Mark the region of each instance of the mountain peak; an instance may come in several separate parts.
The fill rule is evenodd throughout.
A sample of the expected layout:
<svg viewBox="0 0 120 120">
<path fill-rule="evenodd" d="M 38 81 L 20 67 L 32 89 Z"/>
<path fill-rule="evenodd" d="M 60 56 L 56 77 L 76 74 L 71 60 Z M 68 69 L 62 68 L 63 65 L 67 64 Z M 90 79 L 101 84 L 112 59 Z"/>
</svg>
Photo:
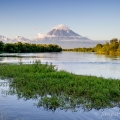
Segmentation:
<svg viewBox="0 0 120 120">
<path fill-rule="evenodd" d="M 56 37 L 82 37 L 80 35 L 76 33 L 71 30 L 66 26 L 63 24 L 59 24 L 61 25 L 58 25 L 55 27 L 49 32 L 46 34 L 50 36 L 51 35 Z M 69 39 L 70 38 L 68 38 L 68 39 Z"/>
<path fill-rule="evenodd" d="M 63 30 L 69 30 L 69 28 L 63 24 L 61 24 L 56 26 L 52 29 Z"/>
</svg>

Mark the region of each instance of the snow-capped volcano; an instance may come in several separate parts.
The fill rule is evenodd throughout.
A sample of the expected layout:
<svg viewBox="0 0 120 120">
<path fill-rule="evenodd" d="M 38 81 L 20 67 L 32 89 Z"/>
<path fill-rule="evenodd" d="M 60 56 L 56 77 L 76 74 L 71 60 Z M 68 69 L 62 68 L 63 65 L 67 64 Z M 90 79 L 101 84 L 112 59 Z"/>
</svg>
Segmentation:
<svg viewBox="0 0 120 120">
<path fill-rule="evenodd" d="M 40 37 L 36 40 L 82 40 L 80 39 L 85 40 L 89 40 L 89 39 L 78 34 L 74 32 L 66 26 L 62 24 L 59 25 L 54 27 L 53 28 L 50 32 L 49 32 L 46 34 L 44 34 L 38 33 L 38 37 Z"/>
<path fill-rule="evenodd" d="M 51 31 L 46 34 L 48 35 L 53 35 L 57 37 L 82 37 L 80 35 L 74 32 L 64 25 L 62 24 L 60 25 L 59 25 L 53 28 L 53 30 L 51 30 Z"/>
</svg>

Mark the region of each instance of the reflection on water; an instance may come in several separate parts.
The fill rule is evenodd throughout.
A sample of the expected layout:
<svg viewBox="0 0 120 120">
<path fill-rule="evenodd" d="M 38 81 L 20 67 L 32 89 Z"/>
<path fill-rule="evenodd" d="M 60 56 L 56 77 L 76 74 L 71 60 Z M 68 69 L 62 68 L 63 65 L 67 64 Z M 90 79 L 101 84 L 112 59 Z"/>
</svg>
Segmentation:
<svg viewBox="0 0 120 120">
<path fill-rule="evenodd" d="M 0 61 L 3 61 L 5 59 L 2 57 L 0 57 Z"/>
<path fill-rule="evenodd" d="M 88 75 L 102 76 L 107 78 L 112 77 L 110 78 L 115 78 L 120 79 L 120 73 L 119 75 L 120 67 L 120 56 L 101 55 L 98 55 L 94 53 L 88 53 L 70 52 L 62 52 L 58 53 L 25 53 L 7 54 L 10 55 L 15 55 L 20 57 L 0 57 L 0 62 L 15 63 L 17 63 L 21 61 L 26 64 L 29 64 L 36 60 L 41 60 L 41 61 L 43 64 L 47 62 L 50 63 L 52 62 L 55 66 L 56 64 L 58 68 L 58 70 L 63 69 L 77 74 Z M 6 54 L 1 54 L 4 55 L 8 55 Z"/>
<path fill-rule="evenodd" d="M 47 120 L 102 120 L 106 119 L 115 120 L 119 120 L 120 116 L 120 113 L 119 108 L 115 107 L 110 109 L 98 110 L 93 109 L 90 111 L 84 111 L 84 109 L 77 109 L 78 111 L 76 112 L 71 109 L 66 111 L 64 110 L 56 109 L 56 111 L 55 111 L 51 109 L 45 109 L 45 106 L 39 108 L 36 106 L 39 102 L 40 98 L 39 96 L 37 97 L 34 96 L 28 99 L 24 98 L 26 97 L 24 93 L 24 96 L 19 96 L 19 92 L 17 88 L 17 92 L 14 87 L 14 90 L 12 85 L 11 87 L 11 82 L 10 82 L 7 80 L 0 80 L 0 116 L 0 120 L 44 120 L 42 119 Z M 50 97 L 48 94 L 47 97 Z"/>
</svg>

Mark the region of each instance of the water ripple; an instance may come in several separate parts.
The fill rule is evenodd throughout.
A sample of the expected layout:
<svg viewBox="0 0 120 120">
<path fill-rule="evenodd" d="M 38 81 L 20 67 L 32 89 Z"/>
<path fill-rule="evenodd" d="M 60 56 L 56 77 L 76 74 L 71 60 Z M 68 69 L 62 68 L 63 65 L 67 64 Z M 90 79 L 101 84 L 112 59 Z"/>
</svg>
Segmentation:
<svg viewBox="0 0 120 120">
<path fill-rule="evenodd" d="M 54 62 L 49 62 L 47 63 L 60 64 L 96 64 L 94 65 L 98 64 L 102 65 L 103 64 L 115 64 L 120 65 L 120 62 L 63 62 L 65 61 L 61 62 L 62 61 L 58 62 L 56 62 L 52 61 Z M 47 62 L 42 62 L 44 64 Z"/>
</svg>

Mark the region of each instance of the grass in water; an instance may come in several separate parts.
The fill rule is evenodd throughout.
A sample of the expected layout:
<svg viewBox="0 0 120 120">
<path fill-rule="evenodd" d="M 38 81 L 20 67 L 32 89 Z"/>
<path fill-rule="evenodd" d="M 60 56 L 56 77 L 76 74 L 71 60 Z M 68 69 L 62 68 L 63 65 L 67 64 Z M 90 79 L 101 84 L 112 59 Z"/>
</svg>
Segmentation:
<svg viewBox="0 0 120 120">
<path fill-rule="evenodd" d="M 107 79 L 100 77 L 79 75 L 73 74 L 62 70 L 60 71 L 56 70 L 52 64 L 51 65 L 45 64 L 41 64 L 40 61 L 36 61 L 34 64 L 30 64 L 28 65 L 20 63 L 18 65 L 16 64 L 0 64 L 0 74 L 1 78 L 7 78 L 12 79 L 12 81 L 10 85 L 10 90 L 9 94 L 17 94 L 19 99 L 20 98 L 24 98 L 25 100 L 32 99 L 38 99 L 39 97 L 39 101 L 37 105 L 38 107 L 42 106 L 46 109 L 55 110 L 56 108 L 65 109 L 75 109 L 79 107 L 83 107 L 86 110 L 90 110 L 93 108 L 98 109 L 102 109 L 117 106 L 119 106 L 120 98 L 120 80 L 114 79 Z"/>
</svg>

